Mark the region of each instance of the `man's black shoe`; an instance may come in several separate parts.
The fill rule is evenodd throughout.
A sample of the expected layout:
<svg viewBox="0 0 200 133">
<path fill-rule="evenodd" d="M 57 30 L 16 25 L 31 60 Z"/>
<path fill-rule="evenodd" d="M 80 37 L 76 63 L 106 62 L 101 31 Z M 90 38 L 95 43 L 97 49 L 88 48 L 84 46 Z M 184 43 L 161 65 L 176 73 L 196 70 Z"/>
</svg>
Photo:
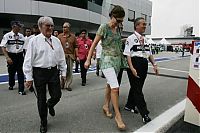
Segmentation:
<svg viewBox="0 0 200 133">
<path fill-rule="evenodd" d="M 55 111 L 53 107 L 49 107 L 48 105 L 49 110 L 49 114 L 52 116 L 55 116 Z"/>
<path fill-rule="evenodd" d="M 86 84 L 87 83 L 82 83 L 82 86 L 85 86 Z"/>
<path fill-rule="evenodd" d="M 105 76 L 103 75 L 100 76 L 103 78 L 105 78 Z"/>
<path fill-rule="evenodd" d="M 12 90 L 13 90 L 13 87 L 10 87 L 7 89 Z"/>
<path fill-rule="evenodd" d="M 129 111 L 133 113 L 138 114 L 139 113 L 137 109 L 136 108 L 132 109 L 125 106 L 124 109 L 127 111 Z"/>
<path fill-rule="evenodd" d="M 142 119 L 143 120 L 143 124 L 144 122 L 145 124 L 151 121 L 151 119 L 148 115 L 144 115 Z"/>
<path fill-rule="evenodd" d="M 26 95 L 26 92 L 22 91 L 24 92 L 17 92 L 21 95 Z"/>
<path fill-rule="evenodd" d="M 47 126 L 41 125 L 40 126 L 40 133 L 46 133 L 47 131 Z"/>
<path fill-rule="evenodd" d="M 96 75 L 99 76 L 99 72 L 96 72 Z"/>
</svg>

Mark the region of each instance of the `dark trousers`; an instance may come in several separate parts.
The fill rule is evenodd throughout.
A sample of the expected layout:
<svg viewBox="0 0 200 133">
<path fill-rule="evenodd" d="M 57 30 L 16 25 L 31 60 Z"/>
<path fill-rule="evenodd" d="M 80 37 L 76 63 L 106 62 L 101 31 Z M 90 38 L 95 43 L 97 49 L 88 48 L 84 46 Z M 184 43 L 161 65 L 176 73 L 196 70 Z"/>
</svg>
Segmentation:
<svg viewBox="0 0 200 133">
<path fill-rule="evenodd" d="M 8 69 L 9 79 L 9 86 L 12 87 L 15 85 L 15 75 L 17 71 L 18 82 L 19 86 L 18 85 L 19 90 L 17 91 L 22 92 L 24 91 L 24 76 L 22 68 L 24 59 L 23 52 L 20 53 L 8 53 L 9 56 L 12 60 L 13 62 L 14 63 L 10 65 L 10 64 L 7 65 Z"/>
<path fill-rule="evenodd" d="M 75 63 L 75 72 L 79 72 L 78 67 L 79 69 L 79 62 L 77 60 Z"/>
<path fill-rule="evenodd" d="M 95 58 L 97 59 L 96 68 L 96 73 L 99 77 L 100 64 L 100 58 Z"/>
<path fill-rule="evenodd" d="M 40 123 L 44 125 L 47 124 L 47 107 L 54 107 L 59 101 L 61 97 L 61 89 L 59 77 L 59 72 L 57 69 L 57 67 L 54 67 L 50 69 L 44 68 L 35 68 L 34 66 L 33 71 L 33 77 L 35 86 L 37 93 L 37 101 L 38 109 L 41 121 L 42 122 Z M 48 84 L 49 95 L 50 93 L 50 100 L 49 98 L 47 102 L 46 90 L 47 92 L 46 87 Z"/>
<path fill-rule="evenodd" d="M 128 97 L 128 100 L 126 106 L 130 108 L 134 108 L 136 105 L 141 115 L 143 116 L 150 113 L 149 112 L 147 109 L 147 107 L 142 90 L 147 74 L 148 68 L 148 62 L 146 58 L 138 57 L 133 57 L 131 58 L 133 65 L 133 66 L 136 70 L 138 75 L 140 78 L 135 77 L 132 73 L 130 69 L 127 70 L 128 72 L 129 81 L 131 86 Z"/>
<path fill-rule="evenodd" d="M 82 83 L 86 83 L 86 81 L 87 69 L 85 69 L 84 64 L 86 60 L 80 60 L 80 67 L 81 73 Z"/>
<path fill-rule="evenodd" d="M 123 76 L 123 71 L 127 71 L 128 74 L 127 68 L 121 68 L 119 72 L 117 78 L 119 86 L 120 84 L 121 86 L 122 74 Z"/>
</svg>

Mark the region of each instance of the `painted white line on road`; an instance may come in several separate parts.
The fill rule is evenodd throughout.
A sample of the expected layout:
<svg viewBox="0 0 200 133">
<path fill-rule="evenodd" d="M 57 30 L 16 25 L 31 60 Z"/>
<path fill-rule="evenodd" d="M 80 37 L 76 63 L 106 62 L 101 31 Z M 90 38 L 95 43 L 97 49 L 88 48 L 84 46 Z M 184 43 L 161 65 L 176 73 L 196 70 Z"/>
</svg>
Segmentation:
<svg viewBox="0 0 200 133">
<path fill-rule="evenodd" d="M 157 67 L 160 69 L 173 71 L 185 73 L 190 73 L 187 71 L 178 70 L 174 69 L 170 69 L 162 67 Z M 151 67 L 153 66 L 148 66 Z"/>
<path fill-rule="evenodd" d="M 5 76 L 9 74 L 7 73 L 5 74 L 0 74 L 0 76 Z"/>
<path fill-rule="evenodd" d="M 8 84 L 8 82 L 0 82 L 0 84 Z"/>
<path fill-rule="evenodd" d="M 140 128 L 134 132 L 132 133 L 147 133 L 151 132 L 156 133 L 164 133 L 173 125 L 184 115 L 185 105 L 186 99 L 184 99 L 184 100 L 180 102 L 160 115 L 154 119 L 150 122 Z"/>
</svg>

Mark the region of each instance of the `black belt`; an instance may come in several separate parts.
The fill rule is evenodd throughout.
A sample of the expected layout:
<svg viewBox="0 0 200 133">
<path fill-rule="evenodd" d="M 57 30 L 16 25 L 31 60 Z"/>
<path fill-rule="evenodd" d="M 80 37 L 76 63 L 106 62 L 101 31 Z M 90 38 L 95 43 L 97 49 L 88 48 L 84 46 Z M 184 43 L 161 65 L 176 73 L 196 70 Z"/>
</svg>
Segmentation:
<svg viewBox="0 0 200 133">
<path fill-rule="evenodd" d="M 146 59 L 146 58 L 138 56 L 134 56 L 130 58 L 135 58 Z"/>
<path fill-rule="evenodd" d="M 33 69 L 37 70 L 41 69 L 39 70 L 50 70 L 57 69 L 57 65 L 53 67 L 42 68 L 40 67 L 33 67 Z"/>
<path fill-rule="evenodd" d="M 23 52 L 15 53 L 8 52 L 9 55 L 19 55 L 23 54 Z"/>
</svg>

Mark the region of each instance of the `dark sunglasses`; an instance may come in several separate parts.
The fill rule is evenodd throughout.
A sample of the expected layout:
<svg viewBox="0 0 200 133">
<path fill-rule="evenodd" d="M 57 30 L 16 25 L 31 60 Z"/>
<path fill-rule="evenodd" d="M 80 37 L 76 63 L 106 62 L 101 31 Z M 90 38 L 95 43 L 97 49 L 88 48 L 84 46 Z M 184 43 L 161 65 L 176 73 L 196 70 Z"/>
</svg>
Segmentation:
<svg viewBox="0 0 200 133">
<path fill-rule="evenodd" d="M 114 17 L 115 18 L 117 23 L 122 23 L 123 21 L 124 20 L 120 20 Z"/>
</svg>

